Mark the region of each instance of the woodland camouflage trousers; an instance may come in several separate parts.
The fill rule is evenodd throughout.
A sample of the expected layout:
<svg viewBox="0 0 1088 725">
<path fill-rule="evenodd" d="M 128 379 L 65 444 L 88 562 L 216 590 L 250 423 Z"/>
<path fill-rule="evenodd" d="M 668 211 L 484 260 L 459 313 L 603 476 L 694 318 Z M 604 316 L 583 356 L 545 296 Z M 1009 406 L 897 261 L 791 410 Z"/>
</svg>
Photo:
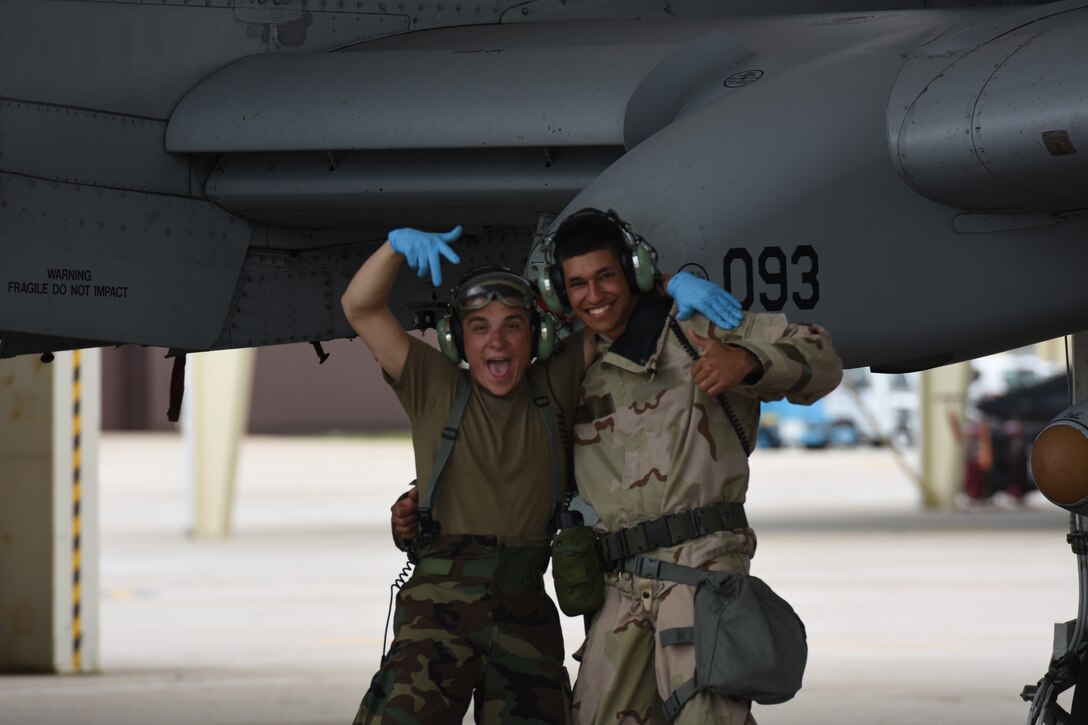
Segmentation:
<svg viewBox="0 0 1088 725">
<path fill-rule="evenodd" d="M 570 684 L 564 661 L 563 640 L 556 608 L 543 589 L 543 575 L 548 555 L 547 546 L 511 546 L 498 543 L 494 536 L 442 535 L 423 551 L 412 577 L 398 593 L 394 623 L 395 638 L 356 714 L 354 724 L 387 723 L 430 725 L 434 723 L 460 723 L 474 694 L 476 723 L 570 723 Z"/>
</svg>

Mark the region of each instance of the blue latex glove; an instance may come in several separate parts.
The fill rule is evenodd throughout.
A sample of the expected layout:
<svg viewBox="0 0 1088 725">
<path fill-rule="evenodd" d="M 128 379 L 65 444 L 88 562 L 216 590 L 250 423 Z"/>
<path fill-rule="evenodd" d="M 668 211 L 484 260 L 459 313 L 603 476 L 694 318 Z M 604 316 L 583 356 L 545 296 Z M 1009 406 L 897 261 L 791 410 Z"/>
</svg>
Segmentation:
<svg viewBox="0 0 1088 725">
<path fill-rule="evenodd" d="M 743 319 L 743 311 L 737 299 L 721 287 L 686 272 L 679 272 L 670 279 L 668 286 L 668 292 L 678 305 L 678 320 L 688 320 L 696 310 L 701 313 L 721 329 L 734 329 Z"/>
<path fill-rule="evenodd" d="M 390 232 L 388 238 L 393 249 L 405 257 L 409 265 L 422 279 L 429 271 L 434 286 L 438 287 L 441 283 L 440 255 L 455 265 L 460 262 L 459 256 L 447 245 L 461 236 L 462 229 L 459 225 L 448 232 L 442 233 L 426 232 L 410 228 L 397 229 Z"/>
</svg>

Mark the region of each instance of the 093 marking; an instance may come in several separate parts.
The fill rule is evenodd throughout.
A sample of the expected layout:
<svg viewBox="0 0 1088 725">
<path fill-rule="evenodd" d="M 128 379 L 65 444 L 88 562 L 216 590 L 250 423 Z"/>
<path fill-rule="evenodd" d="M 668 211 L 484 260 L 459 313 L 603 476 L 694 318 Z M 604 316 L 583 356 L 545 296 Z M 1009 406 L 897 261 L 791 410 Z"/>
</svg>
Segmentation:
<svg viewBox="0 0 1088 725">
<path fill-rule="evenodd" d="M 764 246 L 755 259 L 747 247 L 729 248 L 723 259 L 724 287 L 738 299 L 745 310 L 750 309 L 757 298 L 764 310 L 771 312 L 781 311 L 789 300 L 800 310 L 813 310 L 819 301 L 820 294 L 819 279 L 819 258 L 815 249 L 808 244 L 797 246 L 788 257 L 781 246 Z"/>
</svg>

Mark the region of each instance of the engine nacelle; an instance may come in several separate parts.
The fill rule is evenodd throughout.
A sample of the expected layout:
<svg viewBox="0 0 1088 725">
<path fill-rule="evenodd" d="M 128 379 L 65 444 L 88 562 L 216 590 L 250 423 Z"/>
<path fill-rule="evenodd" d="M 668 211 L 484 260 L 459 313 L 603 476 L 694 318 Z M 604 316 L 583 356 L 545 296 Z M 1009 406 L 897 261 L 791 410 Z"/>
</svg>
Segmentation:
<svg viewBox="0 0 1088 725">
<path fill-rule="evenodd" d="M 1088 40 L 1088 12 L 1076 10 L 1016 25 L 1015 15 L 1002 21 L 1015 27 L 974 26 L 922 46 L 911 58 L 897 81 L 889 105 L 889 140 L 892 157 L 901 176 L 921 193 L 937 201 L 960 208 L 979 211 L 1066 211 L 1088 207 L 1088 77 L 1084 70 Z"/>
</svg>

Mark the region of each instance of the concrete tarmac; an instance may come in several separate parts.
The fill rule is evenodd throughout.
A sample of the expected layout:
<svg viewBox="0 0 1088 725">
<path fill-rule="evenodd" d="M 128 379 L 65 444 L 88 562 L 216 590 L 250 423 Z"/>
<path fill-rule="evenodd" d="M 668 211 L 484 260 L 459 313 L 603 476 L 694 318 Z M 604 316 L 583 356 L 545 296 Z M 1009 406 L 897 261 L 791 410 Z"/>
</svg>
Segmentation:
<svg viewBox="0 0 1088 725">
<path fill-rule="evenodd" d="M 222 542 L 189 539 L 181 441 L 175 434 L 104 434 L 100 454 L 101 672 L 88 676 L 0 676 L 0 724 L 9 725 L 86 724 L 313 725 L 349 722 L 380 658 L 390 587 L 404 562 L 388 537 L 388 507 L 414 475 L 408 437 L 250 437 L 242 445 L 233 535 Z M 933 513 L 920 511 L 916 487 L 885 450 L 860 449 L 845 451 L 756 451 L 747 513 L 760 538 L 752 570 L 795 606 L 809 630 L 810 654 L 804 689 L 792 702 L 754 708 L 759 725 L 904 725 L 1024 723 L 1028 710 L 1018 693 L 1041 678 L 1049 663 L 1053 623 L 1076 616 L 1076 561 L 1064 540 L 1067 515 L 1036 497 L 1023 509 Z M 569 619 L 563 624 L 568 654 L 580 646 L 582 620 Z M 578 665 L 567 657 L 572 679 Z"/>
</svg>

